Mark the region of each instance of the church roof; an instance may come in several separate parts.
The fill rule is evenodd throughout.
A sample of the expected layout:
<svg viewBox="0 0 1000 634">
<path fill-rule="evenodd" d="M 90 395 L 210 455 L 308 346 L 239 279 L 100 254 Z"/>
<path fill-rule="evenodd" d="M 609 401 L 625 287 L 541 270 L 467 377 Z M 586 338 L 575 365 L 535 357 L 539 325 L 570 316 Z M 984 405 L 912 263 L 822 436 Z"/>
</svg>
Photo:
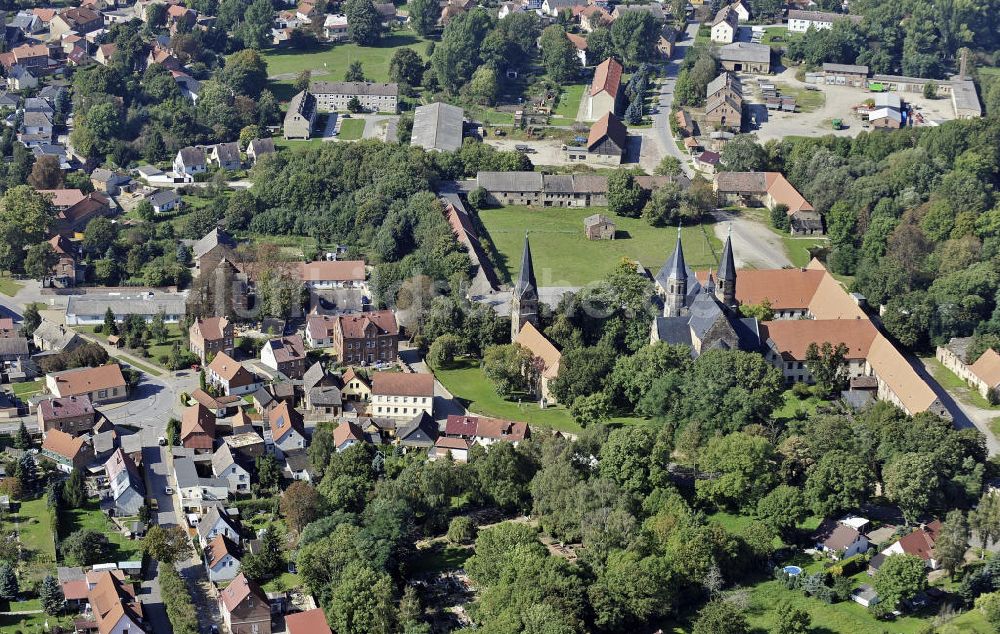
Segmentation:
<svg viewBox="0 0 1000 634">
<path fill-rule="evenodd" d="M 674 254 L 667 263 L 670 267 L 668 271 L 668 279 L 688 279 L 687 268 L 683 252 L 681 237 L 681 229 L 678 225 L 678 235 Z"/>
<path fill-rule="evenodd" d="M 716 277 L 720 281 L 729 281 L 735 279 L 736 275 L 736 270 L 732 248 L 731 235 L 727 237 L 722 255 Z"/>
</svg>

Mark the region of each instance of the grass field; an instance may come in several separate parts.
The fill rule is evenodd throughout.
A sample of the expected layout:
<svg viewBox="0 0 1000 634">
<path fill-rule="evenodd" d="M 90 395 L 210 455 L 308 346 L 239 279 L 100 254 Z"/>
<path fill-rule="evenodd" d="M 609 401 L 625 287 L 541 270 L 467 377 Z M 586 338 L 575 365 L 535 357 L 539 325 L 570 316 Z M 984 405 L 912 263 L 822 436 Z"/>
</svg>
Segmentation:
<svg viewBox="0 0 1000 634">
<path fill-rule="evenodd" d="M 265 592 L 281 592 L 300 587 L 301 583 L 299 575 L 287 572 L 269 581 L 262 586 Z"/>
<path fill-rule="evenodd" d="M 318 46 L 314 49 L 306 51 L 295 49 L 274 49 L 261 53 L 267 65 L 267 71 L 270 78 L 280 77 L 281 81 L 291 82 L 303 70 L 313 70 L 313 79 L 335 81 L 342 81 L 350 64 L 355 61 L 361 61 L 366 79 L 370 81 L 385 82 L 389 80 L 389 63 L 395 49 L 405 47 L 412 49 L 423 57 L 427 42 L 411 31 L 396 31 L 381 41 L 377 47 L 362 47 L 352 43 L 346 43 Z"/>
<path fill-rule="evenodd" d="M 50 513 L 45 498 L 21 502 L 17 514 L 4 517 L 2 524 L 3 535 L 7 535 L 14 530 L 15 519 L 22 546 L 30 555 L 25 564 L 24 571 L 30 579 L 40 579 L 46 574 L 55 570 L 56 557 L 54 540 L 51 532 Z"/>
<path fill-rule="evenodd" d="M 345 141 L 361 139 L 365 128 L 365 119 L 346 118 L 342 120 L 338 138 Z"/>
<path fill-rule="evenodd" d="M 579 108 L 580 103 L 587 85 L 584 84 L 563 85 L 557 105 L 554 112 L 555 116 L 575 121 Z"/>
<path fill-rule="evenodd" d="M 781 236 L 787 254 L 794 267 L 805 267 L 811 259 L 809 248 L 823 244 L 823 240 L 819 240 L 815 237 L 793 237 L 787 234 L 782 233 Z"/>
<path fill-rule="evenodd" d="M 822 402 L 821 400 L 814 396 L 810 396 L 805 399 L 801 399 L 794 394 L 791 390 L 786 390 L 783 394 L 784 404 L 779 408 L 773 412 L 773 418 L 780 420 L 787 420 L 795 417 L 797 411 L 804 411 L 808 414 L 813 414 Z"/>
<path fill-rule="evenodd" d="M 29 381 L 11 384 L 13 393 L 20 398 L 24 399 L 42 391 L 45 385 L 45 380 L 42 378 Z"/>
<path fill-rule="evenodd" d="M 552 406 L 542 409 L 534 402 L 525 402 L 519 403 L 505 400 L 498 396 L 493 387 L 475 361 L 467 360 L 458 362 L 456 369 L 435 369 L 435 376 L 455 398 L 459 399 L 471 412 L 494 417 L 521 421 L 562 431 L 579 432 L 581 428 L 573 419 L 566 408 L 562 406 Z"/>
<path fill-rule="evenodd" d="M 427 573 L 433 574 L 461 568 L 465 562 L 474 552 L 473 548 L 441 543 L 437 543 L 429 548 L 418 550 L 411 569 L 414 574 Z"/>
<path fill-rule="evenodd" d="M 24 285 L 17 281 L 7 275 L 0 275 L 0 293 L 13 297 Z"/>
<path fill-rule="evenodd" d="M 481 211 L 480 216 L 497 250 L 496 258 L 500 276 L 509 280 L 516 275 L 522 253 L 525 231 L 529 232 L 533 247 L 532 253 L 536 277 L 540 286 L 578 286 L 602 279 L 625 257 L 638 261 L 655 273 L 672 254 L 676 238 L 676 228 L 654 228 L 642 219 L 612 217 L 617 226 L 617 239 L 609 241 L 589 241 L 583 235 L 583 218 L 596 213 L 608 213 L 604 208 L 536 208 L 511 206 Z M 686 262 L 693 268 L 705 268 L 716 264 L 712 248 L 721 253 L 721 244 L 708 227 L 684 227 L 682 237 Z"/>
<path fill-rule="evenodd" d="M 790 96 L 795 98 L 798 112 L 808 113 L 815 111 L 825 103 L 825 96 L 822 91 L 818 91 L 795 88 L 789 85 L 776 82 L 773 83 L 781 96 Z"/>
<path fill-rule="evenodd" d="M 180 324 L 166 324 L 167 334 L 167 340 L 164 344 L 152 343 L 148 349 L 150 360 L 159 365 L 158 357 L 162 355 L 168 355 L 174 343 L 176 342 L 181 344 L 182 349 L 184 349 L 184 339 Z"/>
<path fill-rule="evenodd" d="M 127 561 L 141 559 L 140 542 L 124 537 L 114 524 L 101 511 L 96 500 L 88 500 L 84 507 L 63 512 L 69 517 L 66 523 L 66 536 L 80 529 L 91 529 L 106 535 L 112 546 L 111 561 Z"/>
</svg>

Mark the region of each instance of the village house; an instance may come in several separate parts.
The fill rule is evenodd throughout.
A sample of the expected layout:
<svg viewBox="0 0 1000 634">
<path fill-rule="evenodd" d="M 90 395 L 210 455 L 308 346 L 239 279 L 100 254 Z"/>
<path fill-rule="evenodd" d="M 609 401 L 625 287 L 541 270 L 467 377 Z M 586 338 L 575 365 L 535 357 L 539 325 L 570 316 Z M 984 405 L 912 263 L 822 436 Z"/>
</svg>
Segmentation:
<svg viewBox="0 0 1000 634">
<path fill-rule="evenodd" d="M 771 48 L 767 45 L 750 42 L 734 42 L 720 47 L 717 52 L 721 66 L 726 70 L 736 72 L 743 72 L 757 74 L 768 74 L 771 70 Z"/>
<path fill-rule="evenodd" d="M 772 210 L 781 205 L 785 206 L 790 222 L 790 232 L 794 235 L 809 235 L 822 234 L 824 230 L 822 216 L 814 208 L 780 172 L 720 172 L 713 180 L 713 188 L 719 200 L 719 205 L 762 205 Z"/>
<path fill-rule="evenodd" d="M 233 325 L 227 317 L 209 317 L 207 318 L 197 318 L 189 328 L 189 350 L 203 361 L 216 355 L 220 352 L 231 355 L 234 349 L 234 330 Z"/>
<path fill-rule="evenodd" d="M 449 415 L 446 421 L 444 435 L 451 438 L 464 439 L 473 444 L 478 444 L 485 447 L 499 441 L 509 442 L 515 445 L 520 442 L 531 437 L 530 427 L 525 423 L 488 417 L 453 415 Z"/>
<path fill-rule="evenodd" d="M 822 68 L 825 78 L 826 84 L 839 85 L 848 85 L 856 87 L 865 87 L 869 73 L 869 67 L 865 65 L 860 65 L 829 63 L 823 63 Z"/>
<path fill-rule="evenodd" d="M 93 445 L 89 437 L 80 436 L 76 437 L 61 431 L 54 429 L 46 434 L 42 445 L 41 456 L 50 460 L 55 463 L 58 470 L 68 473 L 75 468 L 85 469 L 94 458 Z"/>
<path fill-rule="evenodd" d="M 352 364 L 367 365 L 378 363 L 389 363 L 397 359 L 398 351 L 399 329 L 394 313 L 390 310 L 385 310 L 365 313 L 344 315 L 335 318 L 330 336 L 330 344 L 340 362 L 348 365 Z"/>
<path fill-rule="evenodd" d="M 1000 356 L 992 347 L 985 350 L 974 362 L 970 363 L 969 350 L 975 340 L 971 337 L 951 338 L 946 345 L 936 347 L 936 358 L 947 368 L 978 391 L 986 399 L 995 401 L 1000 395 Z"/>
<path fill-rule="evenodd" d="M 597 121 L 609 113 L 617 114 L 620 108 L 620 101 L 621 81 L 624 68 L 616 59 L 609 57 L 596 67 L 594 77 L 591 84 L 584 97 L 586 101 L 585 114 L 583 118 L 586 121 Z"/>
<path fill-rule="evenodd" d="M 725 44 L 731 43 L 736 39 L 736 35 L 739 29 L 738 25 L 739 19 L 737 12 L 727 5 L 722 7 L 716 15 L 711 25 L 711 41 L 716 43 Z"/>
<path fill-rule="evenodd" d="M 223 443 L 229 447 L 238 463 L 247 468 L 253 466 L 256 458 L 265 455 L 265 443 L 263 439 L 257 432 L 249 431 L 249 419 L 247 419 L 247 431 L 236 431 L 240 426 L 235 421 L 246 416 L 242 411 L 233 421 L 234 435 L 222 437 Z"/>
<path fill-rule="evenodd" d="M 352 99 L 357 99 L 362 109 L 369 112 L 381 112 L 394 113 L 398 112 L 398 105 L 399 89 L 397 83 L 349 82 L 314 81 L 310 83 L 309 92 L 315 97 L 317 109 L 322 112 L 344 112 L 349 110 L 349 104 Z"/>
<path fill-rule="evenodd" d="M 396 443 L 404 447 L 416 449 L 429 449 L 433 447 L 438 436 L 438 425 L 428 412 L 420 412 L 409 421 L 396 429 L 395 439 Z"/>
<path fill-rule="evenodd" d="M 442 435 L 436 440 L 432 456 L 436 459 L 449 457 L 456 462 L 463 463 L 468 462 L 468 453 L 471 446 L 471 442 L 464 438 L 453 437 Z"/>
<path fill-rule="evenodd" d="M 304 449 L 307 444 L 305 429 L 302 415 L 286 401 L 283 401 L 268 414 L 269 427 L 272 441 L 275 448 L 275 453 L 280 457 L 285 453 L 297 449 Z"/>
<path fill-rule="evenodd" d="M 226 480 L 229 484 L 229 493 L 248 493 L 250 489 L 250 473 L 238 463 L 232 450 L 228 444 L 224 443 L 214 452 L 212 460 L 212 469 L 215 476 Z"/>
<path fill-rule="evenodd" d="M 49 22 L 49 30 L 51 39 L 57 41 L 65 35 L 72 33 L 83 35 L 104 28 L 104 22 L 101 13 L 84 7 L 71 7 L 60 12 Z"/>
<path fill-rule="evenodd" d="M 52 430 L 57 430 L 75 436 L 90 432 L 94 425 L 96 412 L 88 396 L 82 395 L 63 398 L 52 398 L 39 401 L 37 408 L 37 415 L 39 430 L 44 434 Z"/>
<path fill-rule="evenodd" d="M 342 391 L 343 396 L 352 400 L 365 402 L 371 400 L 372 394 L 371 383 L 353 367 L 349 367 L 342 377 L 343 384 Z"/>
<path fill-rule="evenodd" d="M 185 408 L 182 414 L 180 437 L 180 445 L 197 453 L 208 453 L 212 451 L 214 443 L 216 430 L 216 419 L 207 408 L 199 403 Z"/>
<path fill-rule="evenodd" d="M 91 609 L 91 614 L 95 621 L 98 634 L 127 634 L 143 632 L 145 624 L 142 605 L 136 598 L 134 586 L 125 580 L 123 573 L 119 570 L 111 571 L 102 570 L 87 572 L 88 586 L 87 602 Z"/>
<path fill-rule="evenodd" d="M 209 543 L 217 537 L 221 535 L 238 545 L 242 542 L 239 525 L 221 506 L 211 506 L 201 518 L 195 528 L 201 543 L 205 544 Z"/>
<path fill-rule="evenodd" d="M 228 354 L 220 351 L 206 368 L 206 377 L 209 383 L 218 387 L 227 395 L 241 395 L 252 394 L 260 385 L 259 380 L 240 363 L 231 358 Z"/>
<path fill-rule="evenodd" d="M 866 551 L 870 545 L 867 539 L 856 526 L 852 526 L 850 521 L 837 521 L 830 519 L 825 519 L 814 533 L 813 538 L 817 550 L 828 554 L 835 559 L 846 559 Z"/>
<path fill-rule="evenodd" d="M 473 185 L 483 187 L 486 191 L 489 205 L 520 205 L 554 207 L 574 207 L 607 206 L 607 176 L 595 174 L 543 174 L 536 172 L 479 172 L 475 180 L 469 181 L 470 189 Z"/>
<path fill-rule="evenodd" d="M 225 479 L 214 477 L 204 477 L 199 475 L 192 457 L 183 450 L 175 450 L 173 461 L 174 478 L 177 485 L 177 491 L 180 497 L 182 510 L 186 513 L 195 513 L 202 514 L 215 506 L 225 503 L 229 495 L 229 483 Z"/>
<path fill-rule="evenodd" d="M 314 608 L 302 612 L 286 615 L 285 618 L 286 634 L 333 634 L 326 620 L 325 614 L 321 608 Z"/>
<path fill-rule="evenodd" d="M 608 10 L 598 5 L 573 6 L 573 16 L 579 21 L 580 27 L 585 33 L 589 33 L 598 28 L 604 26 L 608 26 L 615 20 Z"/>
<path fill-rule="evenodd" d="M 427 374 L 392 372 L 378 372 L 373 374 L 371 387 L 372 401 L 371 412 L 377 416 L 397 419 L 401 418 L 409 420 L 421 412 L 433 415 L 434 381 L 433 375 Z"/>
<path fill-rule="evenodd" d="M 133 315 L 141 317 L 148 323 L 158 316 L 162 317 L 164 323 L 173 324 L 182 320 L 186 312 L 186 295 L 182 293 L 163 293 L 146 292 L 136 295 L 131 295 L 110 293 L 105 295 L 98 294 L 72 295 L 68 299 L 65 315 L 66 325 L 93 325 L 102 324 L 109 308 L 120 323 L 126 316 Z"/>
<path fill-rule="evenodd" d="M 301 91 L 291 98 L 283 123 L 283 135 L 285 139 L 310 139 L 317 115 L 317 99 L 310 91 Z"/>
<path fill-rule="evenodd" d="M 261 157 L 276 154 L 273 138 L 265 138 L 263 139 L 255 139 L 250 142 L 247 147 L 246 153 L 248 160 L 251 164 L 256 164 Z"/>
<path fill-rule="evenodd" d="M 227 630 L 233 634 L 271 634 L 271 612 L 269 600 L 263 590 L 255 583 L 247 579 L 241 572 L 219 594 L 218 604 Z"/>
<path fill-rule="evenodd" d="M 340 415 L 342 402 L 341 383 L 339 378 L 327 373 L 320 362 L 316 362 L 304 373 L 302 389 L 304 404 L 306 411 L 315 415 L 332 416 Z"/>
<path fill-rule="evenodd" d="M 49 393 L 59 398 L 78 396 L 87 396 L 92 403 L 96 404 L 111 403 L 123 400 L 127 397 L 127 386 L 120 367 L 117 363 L 91 368 L 79 368 L 46 375 L 46 387 Z"/>
<path fill-rule="evenodd" d="M 833 319 L 829 320 L 812 319 L 808 320 L 782 320 L 767 322 L 761 329 L 761 340 L 765 341 L 765 358 L 782 371 L 786 383 L 791 384 L 798 382 L 813 383 L 813 378 L 807 366 L 807 351 L 810 344 L 828 342 L 832 345 L 844 344 L 847 349 L 845 354 L 846 372 L 850 378 L 866 376 L 866 362 L 878 333 L 874 325 L 866 320 Z"/>
<path fill-rule="evenodd" d="M 628 147 L 628 135 L 626 127 L 617 116 L 609 112 L 603 116 L 591 127 L 586 146 L 563 146 L 563 155 L 570 161 L 578 161 L 603 165 L 617 165 L 621 163 Z"/>
<path fill-rule="evenodd" d="M 924 561 L 926 567 L 932 570 L 938 569 L 939 563 L 934 556 L 934 546 L 941 532 L 942 524 L 940 520 L 936 520 L 928 524 L 921 525 L 883 550 L 872 558 L 869 564 L 869 574 L 876 572 L 884 562 L 887 557 L 895 555 L 909 555 L 917 557 Z"/>
<path fill-rule="evenodd" d="M 349 38 L 349 27 L 347 17 L 341 14 L 326 14 L 323 27 L 323 35 L 326 40 L 331 41 L 339 41 Z"/>
<path fill-rule="evenodd" d="M 143 479 L 134 461 L 121 448 L 117 448 L 106 462 L 104 467 L 109 486 L 109 496 L 116 514 L 123 517 L 136 516 L 145 503 L 145 487 Z"/>
<path fill-rule="evenodd" d="M 204 554 L 209 580 L 214 583 L 226 582 L 232 579 L 238 574 L 241 563 L 237 556 L 238 552 L 237 546 L 223 535 L 219 534 L 206 546 Z"/>
<path fill-rule="evenodd" d="M 343 420 L 333 431 L 333 440 L 336 451 L 341 452 L 356 444 L 365 442 L 365 434 L 358 424 L 350 420 Z"/>
<path fill-rule="evenodd" d="M 172 189 L 157 191 L 146 197 L 146 201 L 149 203 L 155 213 L 166 213 L 180 208 L 183 204 L 181 197 Z"/>
<path fill-rule="evenodd" d="M 737 75 L 730 72 L 724 72 L 707 84 L 706 96 L 705 121 L 719 128 L 734 128 L 738 130 L 742 124 L 743 108 L 743 91 L 742 84 Z"/>
<path fill-rule="evenodd" d="M 216 418 L 222 418 L 231 414 L 233 410 L 237 409 L 242 402 L 241 397 L 234 395 L 212 395 L 199 387 L 190 393 L 190 399 L 203 406 Z"/>
<path fill-rule="evenodd" d="M 199 147 L 188 146 L 179 150 L 173 162 L 173 170 L 177 175 L 185 177 L 188 180 L 193 180 L 193 175 L 206 172 L 207 168 L 206 156 L 204 150 Z"/>
<path fill-rule="evenodd" d="M 301 379 L 305 371 L 305 347 L 301 336 L 297 335 L 268 340 L 262 348 L 260 357 L 263 365 L 291 379 Z"/>
<path fill-rule="evenodd" d="M 311 290 L 322 290 L 340 288 L 363 288 L 366 278 L 365 262 L 361 260 L 322 260 L 299 264 L 299 278 L 305 286 Z"/>
<path fill-rule="evenodd" d="M 463 136 L 464 110 L 460 107 L 438 102 L 415 107 L 411 137 L 411 145 L 418 146 L 430 151 L 456 151 L 461 148 Z"/>
<path fill-rule="evenodd" d="M 787 24 L 789 33 L 805 33 L 810 27 L 819 30 L 831 29 L 837 20 L 850 20 L 856 24 L 861 22 L 862 16 L 819 11 L 789 9 L 787 13 Z"/>
<path fill-rule="evenodd" d="M 288 381 L 283 381 L 260 386 L 252 395 L 252 402 L 254 409 L 264 416 L 269 415 L 273 409 L 283 402 L 288 402 L 294 404 L 296 396 L 296 390 L 294 385 Z"/>
<path fill-rule="evenodd" d="M 231 172 L 242 168 L 242 163 L 239 145 L 237 142 L 228 142 L 207 146 L 207 160 L 209 164 Z"/>
<path fill-rule="evenodd" d="M 238 244 L 231 234 L 219 228 L 215 228 L 196 242 L 192 249 L 192 253 L 197 271 L 214 271 L 223 259 L 233 260 L 234 252 Z"/>
</svg>

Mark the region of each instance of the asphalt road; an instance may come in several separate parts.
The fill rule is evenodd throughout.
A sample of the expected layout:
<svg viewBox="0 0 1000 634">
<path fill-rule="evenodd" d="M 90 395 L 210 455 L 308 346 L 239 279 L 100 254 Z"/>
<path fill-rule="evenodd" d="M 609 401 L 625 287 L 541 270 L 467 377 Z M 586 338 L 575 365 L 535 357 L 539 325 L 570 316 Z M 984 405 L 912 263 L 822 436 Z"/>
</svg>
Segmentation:
<svg viewBox="0 0 1000 634">
<path fill-rule="evenodd" d="M 680 70 L 681 63 L 687 51 L 694 42 L 699 26 L 698 22 L 689 22 L 685 34 L 676 43 L 674 53 L 672 57 L 665 66 L 665 81 L 660 85 L 659 110 L 657 114 L 652 115 L 653 123 L 652 129 L 663 154 L 670 154 L 678 159 L 686 176 L 693 177 L 695 172 L 689 164 L 689 157 L 678 148 L 672 134 L 669 119 L 674 97 L 674 93 L 677 76 Z"/>
<path fill-rule="evenodd" d="M 777 269 L 792 265 L 786 254 L 784 245 L 780 237 L 760 223 L 729 212 L 718 210 L 711 213 L 716 223 L 713 228 L 717 237 L 724 242 L 729 233 L 731 224 L 732 232 L 733 252 L 736 266 L 740 268 Z"/>
</svg>

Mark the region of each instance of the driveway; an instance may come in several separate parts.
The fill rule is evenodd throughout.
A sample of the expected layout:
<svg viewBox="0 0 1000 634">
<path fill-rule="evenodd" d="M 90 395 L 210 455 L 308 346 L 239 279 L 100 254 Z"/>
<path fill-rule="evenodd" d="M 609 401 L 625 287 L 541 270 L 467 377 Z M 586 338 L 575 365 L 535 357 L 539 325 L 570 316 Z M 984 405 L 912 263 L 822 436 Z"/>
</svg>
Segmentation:
<svg viewBox="0 0 1000 634">
<path fill-rule="evenodd" d="M 786 255 L 785 247 L 780 237 L 760 223 L 726 211 L 717 210 L 711 214 L 716 222 L 713 226 L 716 235 L 723 243 L 729 234 L 731 225 L 732 231 L 733 254 L 737 268 L 778 269 L 793 265 Z"/>
<path fill-rule="evenodd" d="M 992 456 L 1000 455 L 1000 442 L 990 427 L 990 422 L 1000 416 L 1000 410 L 994 410 L 984 409 L 971 404 L 964 400 L 969 388 L 951 391 L 947 390 L 935 379 L 931 370 L 924 359 L 907 354 L 908 359 L 911 365 L 933 390 L 951 415 L 955 426 L 960 429 L 974 427 L 985 436 L 988 454 Z"/>
<path fill-rule="evenodd" d="M 665 80 L 660 84 L 659 107 L 659 113 L 652 115 L 653 124 L 652 128 L 653 134 L 661 150 L 661 155 L 672 155 L 680 161 L 684 174 L 690 178 L 694 176 L 694 170 L 689 164 L 689 157 L 678 148 L 672 134 L 669 119 L 674 97 L 674 93 L 677 76 L 680 70 L 681 63 L 687 51 L 693 43 L 698 31 L 699 26 L 698 22 L 690 22 L 687 26 L 685 33 L 676 43 L 673 56 L 667 63 L 665 67 Z"/>
</svg>

